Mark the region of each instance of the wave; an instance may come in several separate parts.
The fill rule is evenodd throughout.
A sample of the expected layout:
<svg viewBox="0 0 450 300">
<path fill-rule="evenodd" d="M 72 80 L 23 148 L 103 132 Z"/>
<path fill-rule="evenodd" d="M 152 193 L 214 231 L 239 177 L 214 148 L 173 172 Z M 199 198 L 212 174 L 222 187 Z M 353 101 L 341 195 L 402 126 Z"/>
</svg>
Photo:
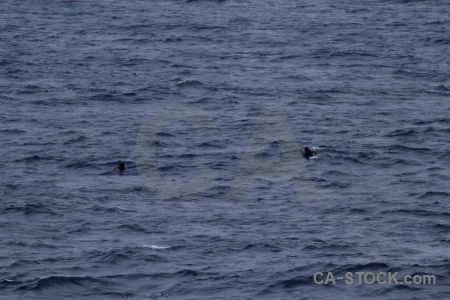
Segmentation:
<svg viewBox="0 0 450 300">
<path fill-rule="evenodd" d="M 414 122 L 414 124 L 419 125 L 425 125 L 435 123 L 445 124 L 449 124 L 450 122 L 450 118 L 436 118 L 438 119 L 423 120 L 419 120 Z"/>
<path fill-rule="evenodd" d="M 333 158 L 333 163 L 337 165 L 339 160 L 344 161 L 345 161 L 357 164 L 364 164 L 361 161 L 356 158 L 350 156 L 344 155 L 343 156 L 339 155 Z M 321 156 L 320 154 L 316 156 L 316 159 L 320 157 Z"/>
<path fill-rule="evenodd" d="M 205 85 L 201 82 L 196 80 L 182 80 L 178 82 L 177 85 L 181 87 L 202 87 Z"/>
<path fill-rule="evenodd" d="M 406 136 L 410 136 L 419 133 L 416 129 L 412 128 L 408 128 L 406 129 L 401 129 L 395 130 L 385 135 L 385 136 L 389 137 Z"/>
<path fill-rule="evenodd" d="M 301 286 L 315 285 L 313 277 L 305 276 L 297 276 L 290 279 L 280 280 L 270 285 L 261 292 L 261 294 L 265 294 L 270 293 L 271 290 L 279 288 L 284 289 L 290 289 L 297 288 Z"/>
<path fill-rule="evenodd" d="M 95 263 L 107 264 L 118 265 L 126 265 L 132 262 L 138 261 L 145 262 L 163 262 L 167 260 L 161 256 L 153 254 L 149 254 L 143 247 L 126 247 L 119 249 L 114 249 L 107 251 L 101 251 L 95 250 L 90 252 L 85 255 L 88 259 L 93 261 Z"/>
<path fill-rule="evenodd" d="M 9 134 L 15 135 L 16 134 L 22 134 L 27 132 L 25 130 L 17 129 L 2 129 L 1 131 L 0 129 L 0 133 Z"/>
<path fill-rule="evenodd" d="M 10 63 L 12 62 L 5 59 L 1 59 L 0 62 L 0 66 L 6 66 L 10 64 L 12 64 Z"/>
<path fill-rule="evenodd" d="M 91 210 L 98 212 L 118 213 L 134 212 L 130 209 L 123 209 L 116 207 L 103 207 L 99 205 L 95 205 L 91 207 Z"/>
<path fill-rule="evenodd" d="M 442 216 L 446 217 L 450 216 L 450 212 L 440 211 L 439 212 L 427 210 L 419 209 L 395 209 L 393 210 L 385 210 L 380 212 L 381 215 L 386 214 L 409 214 L 421 216 Z"/>
<path fill-rule="evenodd" d="M 183 277 L 189 277 L 196 276 L 200 275 L 200 272 L 194 270 L 188 269 L 184 269 L 174 273 L 177 275 Z"/>
<path fill-rule="evenodd" d="M 338 268 L 333 271 L 333 273 L 340 274 L 344 273 L 349 272 L 370 271 L 374 271 L 381 270 L 385 271 L 389 269 L 391 267 L 390 266 L 384 263 L 380 262 L 370 262 L 372 263 L 360 264 L 352 264 L 341 267 Z"/>
<path fill-rule="evenodd" d="M 421 78 L 429 78 L 434 76 L 434 73 L 418 72 L 411 71 L 409 70 L 399 69 L 395 71 L 394 70 L 393 74 L 398 75 L 403 75 L 408 77 Z"/>
<path fill-rule="evenodd" d="M 70 144 L 83 142 L 87 140 L 88 140 L 88 138 L 82 135 L 80 136 L 79 136 L 75 138 L 69 140 L 65 142 L 64 141 L 64 145 L 68 145 Z"/>
<path fill-rule="evenodd" d="M 155 250 L 162 250 L 171 248 L 171 246 L 165 246 L 149 245 L 142 245 L 142 247 L 149 248 Z"/>
<path fill-rule="evenodd" d="M 36 155 L 32 155 L 32 156 L 25 157 L 23 158 L 17 159 L 13 162 L 23 162 L 30 163 L 38 161 L 47 160 L 52 160 L 52 157 L 45 157 Z"/>
<path fill-rule="evenodd" d="M 142 226 L 138 224 L 124 224 L 117 227 L 118 229 L 122 229 L 127 231 L 142 232 L 148 233 L 148 230 Z"/>
<path fill-rule="evenodd" d="M 89 97 L 89 100 L 106 101 L 115 101 L 119 102 L 124 100 L 123 99 L 119 97 L 114 93 L 100 93 Z"/>
<path fill-rule="evenodd" d="M 394 159 L 386 158 L 386 162 L 380 163 L 379 166 L 385 168 L 401 165 L 402 166 L 417 166 L 422 165 L 422 162 L 421 162 L 417 160 L 396 159 Z"/>
<path fill-rule="evenodd" d="M 0 281 L 0 289 L 7 289 L 17 285 L 22 284 L 22 282 L 20 281 L 9 279 L 2 279 L 4 280 Z"/>
<path fill-rule="evenodd" d="M 42 291 L 55 288 L 64 289 L 70 289 L 84 287 L 89 287 L 94 288 L 95 286 L 102 287 L 109 285 L 105 280 L 98 279 L 90 276 L 56 275 L 52 275 L 50 276 L 42 277 L 38 279 L 32 280 L 27 282 L 23 285 L 18 288 L 18 290 L 33 290 Z"/>
<path fill-rule="evenodd" d="M 426 193 L 422 194 L 419 198 L 423 199 L 438 198 L 442 198 L 447 199 L 450 197 L 450 193 L 437 191 L 427 191 Z"/>
<path fill-rule="evenodd" d="M 63 165 L 63 168 L 74 169 L 81 169 L 86 168 L 91 169 L 96 168 L 94 169 L 99 169 L 101 168 L 97 165 L 92 163 L 80 162 L 74 162 L 67 164 Z"/>
<path fill-rule="evenodd" d="M 337 182 L 331 182 L 326 184 L 320 185 L 321 188 L 341 188 L 341 189 L 350 187 L 351 185 L 351 183 Z"/>
<path fill-rule="evenodd" d="M 338 244 L 322 243 L 324 244 L 320 244 L 308 245 L 303 248 L 303 250 L 316 251 L 320 250 L 335 251 L 340 251 L 340 250 L 344 251 L 348 251 L 348 249 L 354 248 L 355 244 L 353 243 L 342 243 Z"/>
<path fill-rule="evenodd" d="M 409 146 L 394 144 L 396 145 L 391 145 L 387 147 L 387 151 L 395 152 L 399 151 L 412 152 L 418 152 L 429 153 L 433 151 L 433 150 L 429 148 L 415 147 L 407 147 Z"/>
<path fill-rule="evenodd" d="M 215 2 L 220 3 L 228 1 L 226 0 L 185 0 L 185 3 L 189 3 L 202 2 L 206 1 L 207 2 Z"/>
<path fill-rule="evenodd" d="M 38 260 L 20 259 L 18 260 L 16 260 L 7 267 L 7 269 L 24 268 L 24 267 L 37 266 L 41 264 Z"/>
<path fill-rule="evenodd" d="M 32 204 L 27 204 L 23 206 L 18 206 L 12 205 L 8 206 L 1 211 L 3 213 L 18 213 L 16 212 L 22 213 L 26 215 L 42 214 L 59 215 L 59 214 L 55 212 L 46 205 L 45 205 L 41 203 L 30 203 Z"/>
<path fill-rule="evenodd" d="M 436 224 L 431 227 L 431 228 L 441 230 L 445 232 L 450 232 L 450 225 L 446 224 L 444 224 L 438 223 L 440 224 Z"/>
<path fill-rule="evenodd" d="M 265 243 L 264 244 L 260 243 L 255 243 L 257 244 L 248 244 L 245 246 L 244 246 L 243 250 L 256 250 L 267 251 L 275 252 L 279 252 L 283 251 L 279 247 Z"/>
</svg>

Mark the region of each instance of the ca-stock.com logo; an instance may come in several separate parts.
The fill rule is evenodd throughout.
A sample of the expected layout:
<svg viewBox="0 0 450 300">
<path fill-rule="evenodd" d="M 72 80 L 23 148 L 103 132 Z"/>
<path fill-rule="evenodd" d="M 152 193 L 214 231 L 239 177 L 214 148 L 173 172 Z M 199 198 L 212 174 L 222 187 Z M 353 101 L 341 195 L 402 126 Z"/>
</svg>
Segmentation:
<svg viewBox="0 0 450 300">
<path fill-rule="evenodd" d="M 160 199 L 182 199 L 200 196 L 217 184 L 216 180 L 220 177 L 219 170 L 212 168 L 205 162 L 171 171 L 180 173 L 187 172 L 187 176 L 180 174 L 183 180 L 175 179 L 165 174 L 174 167 L 163 163 L 171 158 L 207 156 L 194 137 L 217 136 L 221 134 L 209 112 L 200 109 L 183 105 L 168 105 L 152 111 L 140 128 L 137 139 L 137 166 L 139 174 L 145 186 Z M 252 125 L 246 141 L 240 148 L 244 149 L 239 158 L 239 164 L 235 167 L 226 198 L 234 201 L 251 200 L 256 181 L 260 181 L 282 184 L 285 189 L 298 200 L 318 200 L 318 194 L 306 168 L 306 162 L 295 138 L 293 129 L 286 114 L 280 106 L 265 106 L 260 108 L 259 112 Z M 270 144 L 275 142 L 278 146 L 280 159 L 274 162 L 268 162 L 261 159 L 261 154 Z"/>
</svg>

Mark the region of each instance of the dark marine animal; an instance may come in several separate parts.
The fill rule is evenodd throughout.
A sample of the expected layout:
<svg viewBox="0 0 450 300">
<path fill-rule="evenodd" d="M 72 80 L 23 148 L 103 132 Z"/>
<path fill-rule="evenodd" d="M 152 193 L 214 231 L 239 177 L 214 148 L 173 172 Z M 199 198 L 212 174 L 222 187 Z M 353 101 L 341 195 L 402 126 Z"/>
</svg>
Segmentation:
<svg viewBox="0 0 450 300">
<path fill-rule="evenodd" d="M 311 157 L 316 155 L 310 148 L 306 147 L 304 149 L 304 157 L 308 159 Z"/>
</svg>

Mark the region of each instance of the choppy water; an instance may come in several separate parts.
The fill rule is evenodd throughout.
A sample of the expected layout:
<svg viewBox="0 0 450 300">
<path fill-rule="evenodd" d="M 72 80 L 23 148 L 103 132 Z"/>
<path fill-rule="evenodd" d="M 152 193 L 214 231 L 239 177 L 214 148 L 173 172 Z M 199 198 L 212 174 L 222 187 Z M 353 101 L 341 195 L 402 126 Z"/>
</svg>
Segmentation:
<svg viewBox="0 0 450 300">
<path fill-rule="evenodd" d="M 0 299 L 429 299 L 450 298 L 450 170 L 450 6 L 448 1 L 180 1 L 9 1 L 0 2 L 0 167 L 2 171 L 0 205 Z M 319 271 L 337 274 L 362 271 L 436 275 L 437 285 L 425 285 L 315 285 L 313 275 Z M 311 160 L 303 159 L 299 148 L 313 146 L 319 155 Z M 128 165 L 123 175 L 113 170 L 122 159 Z"/>
</svg>

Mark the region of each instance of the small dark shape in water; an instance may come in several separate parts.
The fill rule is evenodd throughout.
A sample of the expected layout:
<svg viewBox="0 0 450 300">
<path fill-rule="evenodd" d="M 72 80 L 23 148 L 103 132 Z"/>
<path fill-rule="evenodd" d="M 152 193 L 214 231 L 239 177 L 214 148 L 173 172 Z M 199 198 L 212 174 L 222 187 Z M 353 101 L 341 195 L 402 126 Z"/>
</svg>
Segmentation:
<svg viewBox="0 0 450 300">
<path fill-rule="evenodd" d="M 304 157 L 308 159 L 311 157 L 316 155 L 310 148 L 306 147 L 304 149 Z"/>
<path fill-rule="evenodd" d="M 121 172 L 125 170 L 125 164 L 122 162 L 120 162 L 118 168 L 120 172 L 121 170 Z"/>
</svg>

